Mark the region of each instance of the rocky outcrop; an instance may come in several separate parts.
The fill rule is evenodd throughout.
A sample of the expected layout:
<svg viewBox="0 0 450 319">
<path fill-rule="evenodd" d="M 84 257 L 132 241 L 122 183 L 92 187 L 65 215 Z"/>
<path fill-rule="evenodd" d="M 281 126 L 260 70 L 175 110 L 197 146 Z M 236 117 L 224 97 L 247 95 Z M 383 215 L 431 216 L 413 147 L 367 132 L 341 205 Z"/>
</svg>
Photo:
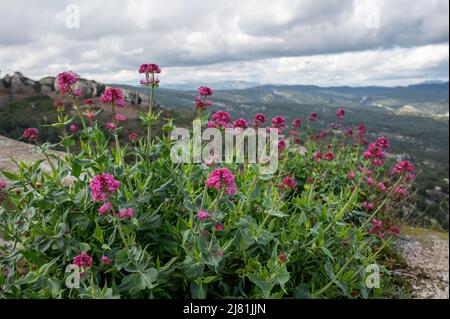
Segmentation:
<svg viewBox="0 0 450 319">
<path fill-rule="evenodd" d="M 56 88 L 55 81 L 55 77 L 45 77 L 38 81 L 35 81 L 26 77 L 19 72 L 14 72 L 13 76 L 7 74 L 2 78 L 0 80 L 0 107 L 10 103 L 22 100 L 31 97 L 44 95 L 54 98 L 59 94 Z M 81 89 L 85 97 L 98 98 L 105 89 L 106 85 L 95 81 L 84 79 L 80 79 L 75 87 Z M 124 92 L 126 100 L 133 105 L 143 104 L 149 98 L 145 95 L 141 95 L 137 90 L 130 89 L 128 86 L 126 89 L 121 88 Z"/>
</svg>

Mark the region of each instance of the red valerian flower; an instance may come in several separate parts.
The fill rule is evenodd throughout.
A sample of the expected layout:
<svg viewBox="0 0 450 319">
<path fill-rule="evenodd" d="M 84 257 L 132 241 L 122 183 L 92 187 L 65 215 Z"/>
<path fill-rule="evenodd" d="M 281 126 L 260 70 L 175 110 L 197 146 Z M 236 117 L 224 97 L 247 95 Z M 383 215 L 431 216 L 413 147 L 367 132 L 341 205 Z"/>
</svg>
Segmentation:
<svg viewBox="0 0 450 319">
<path fill-rule="evenodd" d="M 39 132 L 37 128 L 27 128 L 23 133 L 23 135 L 22 136 L 32 142 L 37 140 L 39 136 Z"/>
<path fill-rule="evenodd" d="M 280 140 L 278 143 L 278 150 L 280 151 L 284 151 L 286 148 L 286 142 L 284 140 Z"/>
<path fill-rule="evenodd" d="M 345 132 L 346 135 L 348 136 L 352 136 L 353 134 L 353 129 L 352 128 L 348 128 Z"/>
<path fill-rule="evenodd" d="M 61 94 L 71 93 L 72 90 L 73 92 L 73 85 L 78 81 L 79 77 L 77 74 L 70 71 L 66 71 L 66 72 L 59 73 L 56 78 L 56 86 L 58 90 L 59 90 Z"/>
<path fill-rule="evenodd" d="M 211 123 L 208 123 L 209 128 L 211 124 L 212 127 L 221 128 L 231 128 L 231 124 L 230 123 L 231 117 L 229 113 L 228 112 L 219 110 L 220 111 L 215 112 L 211 117 Z"/>
<path fill-rule="evenodd" d="M 100 98 L 100 101 L 105 104 L 110 103 L 117 105 L 119 107 L 123 107 L 127 104 L 125 103 L 123 91 L 117 88 L 112 88 L 110 87 L 105 90 L 102 94 Z"/>
<path fill-rule="evenodd" d="M 107 202 L 100 206 L 100 208 L 98 210 L 99 215 L 102 216 L 106 214 L 111 211 L 112 211 L 113 208 L 111 203 L 109 202 Z"/>
<path fill-rule="evenodd" d="M 376 145 L 376 143 L 371 143 L 369 146 L 368 150 L 364 152 L 363 157 L 367 159 L 383 159 L 385 156 L 385 154 L 381 148 Z"/>
<path fill-rule="evenodd" d="M 92 257 L 87 254 L 86 252 L 82 252 L 81 254 L 74 257 L 73 260 L 73 264 L 78 266 L 79 267 L 84 269 L 92 267 L 93 261 Z"/>
<path fill-rule="evenodd" d="M 211 88 L 204 86 L 200 86 L 198 89 L 200 95 L 203 96 L 211 96 L 213 94 L 213 90 Z"/>
<path fill-rule="evenodd" d="M 125 114 L 119 113 L 117 113 L 114 118 L 117 123 L 126 121 L 127 118 L 126 118 Z"/>
<path fill-rule="evenodd" d="M 273 127 L 278 128 L 284 128 L 286 124 L 286 122 L 284 118 L 279 116 L 275 116 L 271 121 Z"/>
<path fill-rule="evenodd" d="M 316 121 L 318 117 L 317 113 L 315 112 L 311 112 L 309 116 L 309 120 L 312 121 Z"/>
<path fill-rule="evenodd" d="M 396 187 L 395 192 L 397 194 L 403 196 L 407 196 L 409 194 L 408 191 L 400 187 Z"/>
<path fill-rule="evenodd" d="M 266 120 L 266 117 L 261 113 L 259 113 L 255 115 L 253 122 L 253 126 L 256 128 L 260 127 L 265 124 Z"/>
<path fill-rule="evenodd" d="M 113 131 L 117 129 L 117 125 L 115 123 L 109 122 L 105 124 L 105 128 L 110 131 Z"/>
<path fill-rule="evenodd" d="M 369 211 L 374 209 L 375 207 L 376 206 L 372 203 L 364 202 L 361 204 L 361 207 L 365 210 Z"/>
<path fill-rule="evenodd" d="M 142 64 L 139 69 L 138 72 L 141 74 L 153 74 L 157 73 L 157 74 L 161 73 L 161 71 L 160 67 L 156 64 Z"/>
<path fill-rule="evenodd" d="M 204 98 L 203 100 L 202 98 L 198 96 L 194 99 L 196 99 L 196 104 L 195 108 L 198 110 L 204 110 L 208 107 L 212 105 L 212 103 L 213 102 L 209 101 L 204 102 Z"/>
<path fill-rule="evenodd" d="M 323 155 L 323 159 L 327 161 L 332 161 L 335 157 L 335 155 L 333 153 L 329 152 L 328 152 Z"/>
<path fill-rule="evenodd" d="M 106 256 L 104 254 L 101 258 L 101 263 L 105 265 L 110 265 L 112 261 Z"/>
<path fill-rule="evenodd" d="M 368 230 L 369 234 L 378 234 L 376 235 L 380 238 L 382 238 L 384 237 L 384 233 L 382 231 L 382 221 L 374 219 L 373 218 L 371 222 L 372 224 L 372 228 Z"/>
<path fill-rule="evenodd" d="M 77 125 L 73 124 L 72 123 L 69 127 L 69 132 L 74 133 L 75 133 L 79 130 L 78 129 Z"/>
<path fill-rule="evenodd" d="M 138 138 L 138 134 L 134 132 L 133 132 L 129 134 L 129 140 L 133 142 L 137 140 Z"/>
<path fill-rule="evenodd" d="M 125 219 L 129 219 L 133 217 L 135 212 L 133 208 L 124 208 L 120 210 L 118 214 L 120 218 Z"/>
<path fill-rule="evenodd" d="M 220 168 L 212 171 L 209 176 L 205 183 L 207 188 L 213 188 L 219 190 L 225 189 L 225 192 L 229 195 L 234 195 L 237 191 L 237 187 L 235 182 L 235 178 L 231 171 L 227 168 Z"/>
<path fill-rule="evenodd" d="M 349 180 L 354 180 L 356 176 L 356 174 L 352 171 L 348 173 L 347 176 Z"/>
<path fill-rule="evenodd" d="M 315 162 L 319 162 L 322 158 L 323 157 L 321 153 L 317 151 L 317 153 L 316 151 L 313 155 L 313 159 Z"/>
<path fill-rule="evenodd" d="M 0 179 L 0 190 L 5 190 L 7 186 L 6 182 Z"/>
<path fill-rule="evenodd" d="M 413 173 L 414 171 L 414 165 L 409 161 L 405 160 L 396 164 L 392 171 L 392 174 Z"/>
<path fill-rule="evenodd" d="M 210 215 L 209 212 L 205 211 L 203 211 L 199 210 L 197 214 L 197 219 L 201 221 L 209 219 Z"/>
<path fill-rule="evenodd" d="M 248 127 L 248 121 L 242 118 L 238 119 L 233 122 L 234 127 L 242 128 L 243 129 L 247 129 Z"/>
<path fill-rule="evenodd" d="M 286 189 L 295 189 L 297 185 L 297 183 L 295 179 L 291 177 L 285 177 L 279 185 L 281 188 Z"/>
<path fill-rule="evenodd" d="M 376 146 L 383 148 L 388 148 L 390 147 L 390 143 L 388 139 L 382 136 L 383 137 L 379 137 L 376 141 L 376 143 L 375 141 Z"/>
<path fill-rule="evenodd" d="M 373 186 L 375 183 L 374 179 L 372 177 L 368 177 L 367 180 L 367 184 L 371 186 Z"/>
<path fill-rule="evenodd" d="M 397 226 L 393 225 L 394 226 L 391 226 L 389 230 L 392 235 L 396 235 L 395 236 L 400 234 L 400 230 Z"/>
<path fill-rule="evenodd" d="M 292 122 L 292 126 L 300 128 L 301 126 L 301 119 L 294 119 Z"/>
<path fill-rule="evenodd" d="M 97 115 L 93 112 L 91 111 L 87 111 L 89 112 L 86 112 L 85 116 L 90 120 L 94 119 L 96 116 Z"/>
<path fill-rule="evenodd" d="M 336 113 L 336 117 L 340 119 L 343 119 L 345 115 L 345 110 L 342 108 L 340 108 Z"/>
<path fill-rule="evenodd" d="M 385 192 L 387 191 L 387 187 L 381 182 L 379 183 L 378 184 L 378 188 L 380 191 Z"/>
<path fill-rule="evenodd" d="M 109 196 L 113 193 L 120 187 L 121 183 L 115 179 L 112 175 L 105 173 L 101 173 L 103 174 L 96 175 L 93 179 L 90 184 L 91 194 L 92 200 L 95 202 L 99 202 L 104 201 L 109 198 Z"/>
<path fill-rule="evenodd" d="M 215 230 L 218 232 L 220 232 L 224 230 L 224 226 L 221 224 L 217 223 L 215 226 Z"/>
<path fill-rule="evenodd" d="M 92 99 L 85 99 L 84 102 L 85 105 L 92 106 L 94 102 Z"/>
</svg>

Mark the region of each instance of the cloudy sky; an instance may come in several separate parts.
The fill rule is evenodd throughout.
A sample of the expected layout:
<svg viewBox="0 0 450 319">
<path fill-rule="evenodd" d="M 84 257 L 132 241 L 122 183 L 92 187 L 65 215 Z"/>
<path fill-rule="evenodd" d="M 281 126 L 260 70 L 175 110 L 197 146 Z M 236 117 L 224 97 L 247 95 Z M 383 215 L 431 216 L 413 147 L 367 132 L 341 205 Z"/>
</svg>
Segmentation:
<svg viewBox="0 0 450 319">
<path fill-rule="evenodd" d="M 0 0 L 0 76 L 17 70 L 32 78 L 54 75 L 63 70 L 72 70 L 84 77 L 102 82 L 135 84 L 139 82 L 138 66 L 143 63 L 158 63 L 162 68 L 161 83 L 208 82 L 239 80 L 270 83 L 333 85 L 403 85 L 428 80 L 449 80 L 449 2 L 445 0 L 191 0 L 104 0 L 40 1 Z"/>
</svg>

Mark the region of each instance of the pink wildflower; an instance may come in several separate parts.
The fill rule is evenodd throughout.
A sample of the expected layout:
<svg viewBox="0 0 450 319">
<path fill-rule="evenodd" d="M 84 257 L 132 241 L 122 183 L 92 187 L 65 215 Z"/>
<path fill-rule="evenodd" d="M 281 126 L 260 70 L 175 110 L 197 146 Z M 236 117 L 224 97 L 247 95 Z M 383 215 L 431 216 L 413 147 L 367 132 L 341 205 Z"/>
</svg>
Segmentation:
<svg viewBox="0 0 450 319">
<path fill-rule="evenodd" d="M 361 204 L 361 207 L 365 210 L 369 211 L 374 209 L 375 207 L 376 206 L 372 203 L 364 202 Z"/>
<path fill-rule="evenodd" d="M 382 221 L 374 219 L 372 219 L 371 223 L 373 228 L 369 229 L 369 234 L 376 233 L 379 238 L 383 238 L 384 237 L 384 233 L 382 231 Z"/>
<path fill-rule="evenodd" d="M 242 118 L 238 119 L 233 122 L 234 127 L 242 128 L 243 129 L 247 129 L 248 127 L 248 121 Z"/>
<path fill-rule="evenodd" d="M 56 86 L 57 88 L 60 92 L 62 94 L 71 93 L 69 92 L 73 90 L 73 86 L 78 80 L 79 76 L 76 74 L 70 71 L 66 71 L 66 72 L 59 73 L 56 78 Z"/>
<path fill-rule="evenodd" d="M 69 127 L 69 132 L 74 133 L 75 133 L 79 130 L 78 129 L 77 125 L 73 124 L 72 123 Z"/>
<path fill-rule="evenodd" d="M 105 104 L 109 103 L 117 105 L 119 107 L 124 107 L 126 104 L 124 98 L 124 96 L 123 91 L 117 88 L 112 88 L 110 87 L 105 90 L 102 94 L 100 98 L 100 101 Z"/>
<path fill-rule="evenodd" d="M 329 152 L 328 152 L 323 155 L 323 159 L 327 161 L 332 161 L 335 157 L 335 155 L 333 153 Z"/>
<path fill-rule="evenodd" d="M 217 223 L 215 226 L 215 230 L 218 232 L 220 232 L 224 230 L 224 226 L 221 224 Z"/>
<path fill-rule="evenodd" d="M 129 219 L 133 217 L 134 215 L 134 209 L 132 208 L 124 208 L 120 210 L 118 214 L 120 218 L 125 219 Z"/>
<path fill-rule="evenodd" d="M 39 132 L 37 128 L 29 128 L 24 131 L 22 136 L 30 141 L 35 141 L 37 140 L 39 136 Z"/>
<path fill-rule="evenodd" d="M 0 190 L 5 190 L 7 186 L 6 182 L 0 179 Z"/>
<path fill-rule="evenodd" d="M 208 219 L 209 219 L 210 215 L 207 211 L 200 211 L 202 210 L 198 211 L 197 216 L 198 220 L 202 221 Z"/>
<path fill-rule="evenodd" d="M 392 171 L 392 174 L 412 173 L 414 172 L 414 165 L 410 162 L 406 160 L 404 161 L 402 161 L 396 164 Z"/>
<path fill-rule="evenodd" d="M 259 114 L 256 114 L 253 121 L 253 125 L 255 128 L 260 127 L 266 122 L 266 117 L 261 113 L 257 113 Z"/>
<path fill-rule="evenodd" d="M 389 230 L 392 235 L 398 235 L 400 233 L 400 229 L 396 226 L 395 225 L 391 226 Z"/>
<path fill-rule="evenodd" d="M 104 201 L 109 198 L 109 196 L 113 193 L 120 187 L 121 183 L 115 179 L 112 175 L 105 173 L 101 173 L 103 174 L 96 175 L 93 179 L 90 184 L 91 194 L 92 200 L 95 202 L 99 202 Z"/>
<path fill-rule="evenodd" d="M 286 123 L 285 119 L 283 117 L 277 116 L 271 120 L 273 127 L 278 128 L 280 129 L 285 127 Z"/>
<path fill-rule="evenodd" d="M 291 177 L 285 177 L 282 182 L 281 182 L 279 186 L 284 189 L 295 189 L 297 185 L 297 183 L 295 179 Z"/>
<path fill-rule="evenodd" d="M 387 187 L 381 182 L 379 183 L 378 184 L 378 188 L 380 191 L 385 192 L 387 191 Z"/>
<path fill-rule="evenodd" d="M 88 268 L 92 267 L 93 261 L 92 257 L 87 254 L 86 252 L 82 252 L 81 254 L 74 257 L 73 260 L 73 264 L 76 265 L 81 268 Z"/>
<path fill-rule="evenodd" d="M 294 119 L 292 122 L 292 126 L 300 128 L 301 126 L 301 119 Z"/>
<path fill-rule="evenodd" d="M 372 177 L 368 177 L 366 181 L 368 185 L 373 186 L 375 183 L 374 179 Z"/>
<path fill-rule="evenodd" d="M 115 121 L 118 122 L 122 122 L 126 121 L 127 118 L 126 118 L 125 114 L 119 113 L 117 113 L 114 118 L 115 118 Z"/>
<path fill-rule="evenodd" d="M 204 86 L 200 86 L 198 89 L 200 95 L 203 96 L 211 96 L 213 92 L 211 88 Z"/>
<path fill-rule="evenodd" d="M 194 99 L 196 99 L 196 104 L 195 108 L 198 110 L 204 110 L 208 107 L 212 105 L 212 102 L 210 101 L 206 101 L 206 102 L 200 97 L 198 96 Z"/>
<path fill-rule="evenodd" d="M 96 116 L 97 115 L 93 112 L 91 111 L 87 111 L 89 112 L 86 112 L 86 118 L 88 118 L 90 120 L 94 119 Z"/>
<path fill-rule="evenodd" d="M 150 74 L 161 73 L 161 71 L 160 67 L 156 64 L 142 64 L 139 69 L 138 72 L 141 74 L 145 73 L 146 74 Z"/>
<path fill-rule="evenodd" d="M 205 183 L 207 188 L 214 188 L 217 190 L 221 190 L 224 188 L 228 195 L 234 195 L 237 191 L 237 187 L 235 182 L 235 178 L 231 171 L 227 168 L 220 168 L 212 171 L 209 176 Z"/>
<path fill-rule="evenodd" d="M 356 174 L 352 171 L 348 173 L 347 176 L 349 180 L 354 180 L 356 176 Z"/>
<path fill-rule="evenodd" d="M 342 108 L 340 108 L 336 113 L 336 117 L 340 119 L 343 119 L 345 115 L 345 110 Z"/>
<path fill-rule="evenodd" d="M 311 112 L 309 116 L 309 120 L 312 121 L 316 121 L 318 116 L 316 112 Z"/>
<path fill-rule="evenodd" d="M 99 215 L 102 216 L 106 214 L 112 210 L 112 204 L 109 202 L 107 202 L 100 206 L 100 208 L 98 210 Z"/>
<path fill-rule="evenodd" d="M 133 132 L 129 134 L 129 140 L 133 142 L 137 140 L 138 138 L 138 134 L 134 132 Z"/>
<path fill-rule="evenodd" d="M 211 124 L 215 126 L 212 127 L 223 128 L 227 128 L 231 127 L 230 123 L 231 117 L 229 113 L 228 112 L 219 110 L 212 115 L 211 120 L 212 118 Z M 210 123 L 207 124 L 210 125 Z"/>
<path fill-rule="evenodd" d="M 389 148 L 390 146 L 389 140 L 386 138 L 382 136 L 383 137 L 379 137 L 376 141 L 376 143 L 375 141 L 376 146 L 383 148 Z"/>
<path fill-rule="evenodd" d="M 117 125 L 116 124 L 111 122 L 108 122 L 105 124 L 105 128 L 110 131 L 113 131 L 117 129 Z"/>
<path fill-rule="evenodd" d="M 112 261 L 106 256 L 104 254 L 101 258 L 101 263 L 106 265 L 110 265 Z"/>
</svg>

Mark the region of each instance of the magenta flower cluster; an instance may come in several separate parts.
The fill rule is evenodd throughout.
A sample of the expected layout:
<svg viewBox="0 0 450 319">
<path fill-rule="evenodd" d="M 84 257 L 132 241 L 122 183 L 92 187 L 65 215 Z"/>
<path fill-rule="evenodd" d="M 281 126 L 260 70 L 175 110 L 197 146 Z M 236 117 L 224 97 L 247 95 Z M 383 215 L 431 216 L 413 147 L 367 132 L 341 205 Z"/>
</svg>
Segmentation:
<svg viewBox="0 0 450 319">
<path fill-rule="evenodd" d="M 39 136 L 39 132 L 37 128 L 27 128 L 23 133 L 23 135 L 22 136 L 32 142 L 37 141 L 37 140 Z"/>
<path fill-rule="evenodd" d="M 95 202 L 101 202 L 107 200 L 110 196 L 113 193 L 120 187 L 121 183 L 115 179 L 112 175 L 105 173 L 101 173 L 103 174 L 95 175 L 93 179 L 90 184 L 91 194 L 92 200 Z"/>
<path fill-rule="evenodd" d="M 116 88 L 107 88 L 102 94 L 100 98 L 100 101 L 105 104 L 110 103 L 118 106 L 119 107 L 124 107 L 126 104 L 123 93 L 120 89 Z"/>
<path fill-rule="evenodd" d="M 205 184 L 207 188 L 213 188 L 219 191 L 220 190 L 224 189 L 227 195 L 233 195 L 237 193 L 237 188 L 234 175 L 232 173 L 228 168 L 220 168 L 212 171 L 206 181 Z"/>
<path fill-rule="evenodd" d="M 79 77 L 77 74 L 70 71 L 64 71 L 66 72 L 59 73 L 56 78 L 56 85 L 61 94 L 74 93 L 74 90 L 73 85 L 78 81 Z"/>
</svg>

